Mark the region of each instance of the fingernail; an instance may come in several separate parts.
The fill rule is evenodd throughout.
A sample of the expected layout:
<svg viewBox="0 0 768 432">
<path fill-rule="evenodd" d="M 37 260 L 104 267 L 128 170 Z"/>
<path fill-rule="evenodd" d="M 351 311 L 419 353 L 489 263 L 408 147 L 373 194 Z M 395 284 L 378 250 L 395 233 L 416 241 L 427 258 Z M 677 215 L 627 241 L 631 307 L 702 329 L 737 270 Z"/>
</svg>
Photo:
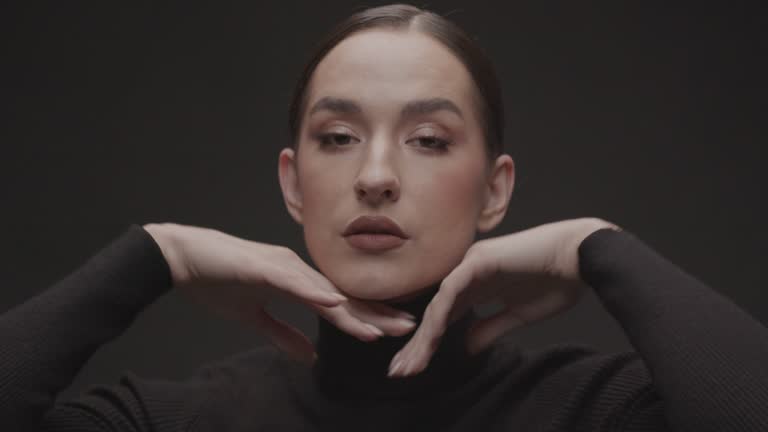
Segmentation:
<svg viewBox="0 0 768 432">
<path fill-rule="evenodd" d="M 397 321 L 408 327 L 412 327 L 416 325 L 416 323 L 411 320 L 407 319 L 398 319 Z"/>
<path fill-rule="evenodd" d="M 394 357 L 393 355 L 392 361 L 391 359 L 390 365 L 393 366 L 400 361 L 402 356 L 401 355 L 402 351 L 398 351 Z"/>
<path fill-rule="evenodd" d="M 332 295 L 336 300 L 341 301 L 346 301 L 347 299 L 348 298 L 340 294 L 336 293 L 332 293 Z"/>
<path fill-rule="evenodd" d="M 413 315 L 407 312 L 401 311 L 402 312 L 398 313 L 398 317 L 409 319 L 415 321 L 416 319 L 417 318 Z"/>
<path fill-rule="evenodd" d="M 388 374 L 389 377 L 393 376 L 398 370 L 400 368 L 401 362 L 402 361 L 396 361 L 390 368 Z"/>
<path fill-rule="evenodd" d="M 373 325 L 368 323 L 364 324 L 374 333 L 379 336 L 383 336 L 384 334 L 384 332 L 380 329 Z"/>
</svg>

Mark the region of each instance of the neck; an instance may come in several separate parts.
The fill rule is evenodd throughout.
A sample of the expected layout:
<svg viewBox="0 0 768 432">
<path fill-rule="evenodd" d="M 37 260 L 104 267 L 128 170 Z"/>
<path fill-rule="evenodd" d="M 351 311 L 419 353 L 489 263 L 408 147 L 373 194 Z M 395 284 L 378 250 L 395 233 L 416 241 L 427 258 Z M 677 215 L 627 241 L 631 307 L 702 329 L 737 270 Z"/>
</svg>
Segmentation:
<svg viewBox="0 0 768 432">
<path fill-rule="evenodd" d="M 318 315 L 318 335 L 316 346 L 318 357 L 312 372 L 318 388 L 330 396 L 339 398 L 359 397 L 414 396 L 449 390 L 464 383 L 481 369 L 487 359 L 487 351 L 473 357 L 466 351 L 465 338 L 468 328 L 477 316 L 471 307 L 464 315 L 451 323 L 446 330 L 426 369 L 418 374 L 406 377 L 394 378 L 387 377 L 389 364 L 393 356 L 411 339 L 415 330 L 403 336 L 383 336 L 372 342 L 364 342 L 342 331 Z M 406 311 L 415 315 L 417 327 L 422 320 L 425 309 L 439 288 L 439 282 L 404 300 L 386 302 L 397 309 Z"/>
</svg>

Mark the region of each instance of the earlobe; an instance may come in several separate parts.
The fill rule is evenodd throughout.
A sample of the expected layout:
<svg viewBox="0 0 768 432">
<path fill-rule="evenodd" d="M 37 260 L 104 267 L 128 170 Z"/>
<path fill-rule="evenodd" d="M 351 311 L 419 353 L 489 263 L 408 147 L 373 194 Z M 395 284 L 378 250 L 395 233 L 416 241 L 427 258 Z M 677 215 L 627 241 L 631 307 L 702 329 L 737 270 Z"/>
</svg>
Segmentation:
<svg viewBox="0 0 768 432">
<path fill-rule="evenodd" d="M 514 186 L 515 174 L 515 168 L 513 159 L 508 154 L 503 154 L 497 158 L 487 182 L 484 206 L 478 218 L 477 229 L 480 232 L 488 232 L 497 226 L 503 219 L 506 213 Z"/>
<path fill-rule="evenodd" d="M 298 180 L 297 166 L 296 162 L 295 153 L 292 148 L 286 147 L 279 153 L 278 167 L 279 181 L 285 203 L 288 211 L 293 218 L 298 224 L 302 225 L 302 202 L 301 189 Z"/>
</svg>

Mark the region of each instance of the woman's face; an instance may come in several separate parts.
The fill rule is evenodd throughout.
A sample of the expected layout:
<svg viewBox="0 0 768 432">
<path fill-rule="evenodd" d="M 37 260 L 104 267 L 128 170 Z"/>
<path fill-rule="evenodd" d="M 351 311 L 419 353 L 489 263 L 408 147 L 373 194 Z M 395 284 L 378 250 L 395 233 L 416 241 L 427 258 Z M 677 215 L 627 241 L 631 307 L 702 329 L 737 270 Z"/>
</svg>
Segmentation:
<svg viewBox="0 0 768 432">
<path fill-rule="evenodd" d="M 318 65 L 309 83 L 297 152 L 285 147 L 279 157 L 280 183 L 289 213 L 303 228 L 307 248 L 319 271 L 346 295 L 364 299 L 400 301 L 407 299 L 443 278 L 459 263 L 475 238 L 476 233 L 490 230 L 503 219 L 513 187 L 514 165 L 509 155 L 501 155 L 492 165 L 488 165 L 474 82 L 463 64 L 441 43 L 422 33 L 390 30 L 369 30 L 352 35 L 338 44 Z M 360 215 L 384 215 L 395 221 L 408 237 L 399 247 L 373 252 L 353 247 L 342 234 L 349 223 Z"/>
</svg>

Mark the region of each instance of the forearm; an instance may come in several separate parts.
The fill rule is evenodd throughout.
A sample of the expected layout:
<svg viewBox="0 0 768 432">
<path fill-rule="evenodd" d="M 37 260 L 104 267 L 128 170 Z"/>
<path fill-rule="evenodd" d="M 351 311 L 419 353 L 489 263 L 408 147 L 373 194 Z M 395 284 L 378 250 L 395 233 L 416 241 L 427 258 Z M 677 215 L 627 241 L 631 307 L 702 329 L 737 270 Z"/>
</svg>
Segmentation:
<svg viewBox="0 0 768 432">
<path fill-rule="evenodd" d="M 52 404 L 57 394 L 66 387 L 98 347 L 120 335 L 132 322 L 140 311 L 170 288 L 169 270 L 157 245 L 139 225 L 133 225 L 118 238 L 89 259 L 85 264 L 45 291 L 0 316 L 0 424 L 16 426 L 12 430 L 25 430 L 35 424 Z"/>
<path fill-rule="evenodd" d="M 652 373 L 655 385 L 664 405 L 664 410 L 672 430 L 723 431 L 768 431 L 768 372 L 765 366 L 768 362 L 768 329 L 732 302 L 664 258 L 630 233 L 605 229 L 594 232 L 579 245 L 579 264 L 582 277 L 591 286 L 607 310 L 618 321 Z"/>
</svg>

